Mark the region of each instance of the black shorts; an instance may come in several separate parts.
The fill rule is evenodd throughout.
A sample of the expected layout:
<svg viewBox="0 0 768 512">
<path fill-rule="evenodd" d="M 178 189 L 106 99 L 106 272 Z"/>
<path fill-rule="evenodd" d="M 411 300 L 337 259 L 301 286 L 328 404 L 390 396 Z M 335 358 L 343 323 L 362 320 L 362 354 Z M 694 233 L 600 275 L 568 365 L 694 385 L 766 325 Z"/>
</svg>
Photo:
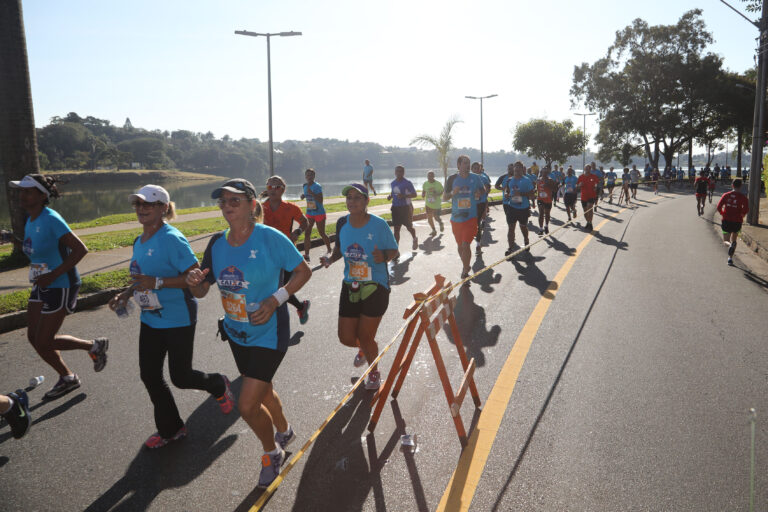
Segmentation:
<svg viewBox="0 0 768 512">
<path fill-rule="evenodd" d="M 615 184 L 611 184 L 607 185 L 608 190 L 611 191 L 615 188 Z"/>
<path fill-rule="evenodd" d="M 593 198 L 592 199 L 584 200 L 581 201 L 582 206 L 585 211 L 591 207 L 595 205 L 597 199 Z"/>
<path fill-rule="evenodd" d="M 636 183 L 630 183 L 630 185 L 629 185 L 631 190 L 637 190 L 638 186 L 638 184 Z"/>
<path fill-rule="evenodd" d="M 230 340 L 229 344 L 239 372 L 244 376 L 266 382 L 271 382 L 285 355 L 284 351 L 255 346 L 247 346 L 241 345 Z"/>
<path fill-rule="evenodd" d="M 577 195 L 576 193 L 565 193 L 564 196 L 564 204 L 567 206 L 571 207 L 575 206 Z"/>
<path fill-rule="evenodd" d="M 539 200 L 537 200 L 537 204 L 541 212 L 542 211 L 547 211 L 551 210 L 552 206 L 552 202 L 546 202 Z"/>
<path fill-rule="evenodd" d="M 740 233 L 742 226 L 742 222 L 737 222 L 722 220 L 721 225 L 722 232 L 725 234 L 730 233 Z"/>
<path fill-rule="evenodd" d="M 425 206 L 425 208 L 426 212 L 431 214 L 435 217 L 440 217 L 441 212 L 441 208 L 432 208 L 428 206 Z"/>
<path fill-rule="evenodd" d="M 49 314 L 57 312 L 64 308 L 67 314 L 74 312 L 77 302 L 77 298 L 80 285 L 76 285 L 69 288 L 40 288 L 35 284 L 30 292 L 29 302 L 42 302 L 43 304 L 41 311 L 42 314 Z"/>
<path fill-rule="evenodd" d="M 412 228 L 412 207 L 409 205 L 402 206 L 391 206 L 392 218 L 392 222 L 393 226 L 405 226 L 408 228 Z"/>
<path fill-rule="evenodd" d="M 511 225 L 518 221 L 522 226 L 526 226 L 530 213 L 529 208 L 523 208 L 521 209 L 515 208 L 509 205 L 504 205 L 504 209 L 506 217 L 507 223 Z"/>
<path fill-rule="evenodd" d="M 390 290 L 383 286 L 377 283 L 361 283 L 361 289 L 357 292 L 353 292 L 350 283 L 343 282 L 340 295 L 339 308 L 339 316 L 345 318 L 358 318 L 362 316 L 375 318 L 382 317 L 388 309 Z M 376 286 L 376 289 L 363 300 L 359 294 L 364 293 L 363 286 Z"/>
</svg>

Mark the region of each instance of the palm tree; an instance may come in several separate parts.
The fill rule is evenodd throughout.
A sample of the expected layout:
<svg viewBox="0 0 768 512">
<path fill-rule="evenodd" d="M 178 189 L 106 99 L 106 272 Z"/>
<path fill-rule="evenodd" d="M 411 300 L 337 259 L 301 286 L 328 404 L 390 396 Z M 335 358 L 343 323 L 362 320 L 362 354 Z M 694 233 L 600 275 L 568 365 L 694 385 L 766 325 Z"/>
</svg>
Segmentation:
<svg viewBox="0 0 768 512">
<path fill-rule="evenodd" d="M 21 0 L 2 0 L 0 4 L 0 79 L 0 167 L 5 181 L 21 179 L 24 175 L 39 172 L 37 141 L 34 120 Z M 7 195 L 13 231 L 17 236 L 22 237 L 25 223 L 24 213 L 18 205 L 16 190 L 7 187 Z M 13 251 L 18 254 L 20 250 L 18 246 Z"/>
<path fill-rule="evenodd" d="M 454 116 L 447 121 L 438 137 L 424 134 L 414 137 L 410 143 L 411 145 L 428 146 L 433 146 L 437 152 L 439 164 L 443 171 L 444 181 L 444 185 L 447 179 L 448 165 L 448 154 L 453 148 L 453 137 L 452 130 L 455 124 L 463 122 Z"/>
</svg>

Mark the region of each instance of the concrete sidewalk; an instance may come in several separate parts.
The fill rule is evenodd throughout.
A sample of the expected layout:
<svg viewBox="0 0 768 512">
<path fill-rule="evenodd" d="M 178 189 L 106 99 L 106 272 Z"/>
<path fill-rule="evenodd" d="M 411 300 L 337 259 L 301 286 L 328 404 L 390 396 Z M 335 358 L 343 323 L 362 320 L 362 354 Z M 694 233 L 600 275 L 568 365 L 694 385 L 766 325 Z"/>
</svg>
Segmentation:
<svg viewBox="0 0 768 512">
<path fill-rule="evenodd" d="M 768 262 L 768 199 L 762 194 L 760 204 L 759 225 L 755 226 L 744 223 L 741 234 L 741 238 L 747 246 L 754 251 L 756 255 Z"/>
</svg>

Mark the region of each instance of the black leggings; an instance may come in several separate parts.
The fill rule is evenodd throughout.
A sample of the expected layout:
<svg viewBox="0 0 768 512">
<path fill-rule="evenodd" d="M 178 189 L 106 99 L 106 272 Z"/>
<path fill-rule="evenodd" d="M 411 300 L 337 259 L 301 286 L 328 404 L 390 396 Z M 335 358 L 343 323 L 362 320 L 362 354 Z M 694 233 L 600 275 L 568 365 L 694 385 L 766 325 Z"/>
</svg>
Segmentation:
<svg viewBox="0 0 768 512">
<path fill-rule="evenodd" d="M 302 301 L 299 301 L 295 295 L 291 294 L 289 297 L 287 302 L 294 306 L 297 310 L 301 310 L 303 307 Z M 283 281 L 282 285 L 284 286 L 290 279 L 293 273 L 286 270 L 283 270 Z"/>
<path fill-rule="evenodd" d="M 141 379 L 147 390 L 154 407 L 155 422 L 159 434 L 164 438 L 170 438 L 184 425 L 171 392 L 163 377 L 163 369 L 166 353 L 168 354 L 169 370 L 172 383 L 179 389 L 203 389 L 215 397 L 221 397 L 225 391 L 225 384 L 222 374 L 208 374 L 192 369 L 192 365 L 195 324 L 183 327 L 159 329 L 141 323 L 139 343 L 139 362 Z"/>
</svg>

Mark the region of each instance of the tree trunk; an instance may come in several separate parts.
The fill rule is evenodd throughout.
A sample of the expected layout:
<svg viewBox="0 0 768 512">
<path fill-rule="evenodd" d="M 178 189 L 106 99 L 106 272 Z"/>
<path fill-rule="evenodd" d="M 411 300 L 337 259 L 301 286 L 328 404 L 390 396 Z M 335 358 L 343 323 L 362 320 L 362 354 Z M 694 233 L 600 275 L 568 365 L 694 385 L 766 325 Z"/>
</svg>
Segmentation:
<svg viewBox="0 0 768 512">
<path fill-rule="evenodd" d="M 689 171 L 693 166 L 692 151 L 692 146 L 693 140 L 691 136 L 688 141 L 688 167 Z"/>
<path fill-rule="evenodd" d="M 742 147 L 743 127 L 739 124 L 737 128 L 737 169 L 736 176 L 740 178 L 742 177 L 742 171 L 741 173 L 742 163 Z"/>
<path fill-rule="evenodd" d="M 0 78 L 0 167 L 3 171 L 4 182 L 21 179 L 25 174 L 39 173 L 38 152 L 34 119 L 21 0 L 2 0 L 0 4 Z M 17 189 L 6 188 L 13 233 L 21 239 L 23 235 L 26 214 L 19 206 Z M 20 252 L 20 248 L 16 245 L 14 252 Z"/>
</svg>

